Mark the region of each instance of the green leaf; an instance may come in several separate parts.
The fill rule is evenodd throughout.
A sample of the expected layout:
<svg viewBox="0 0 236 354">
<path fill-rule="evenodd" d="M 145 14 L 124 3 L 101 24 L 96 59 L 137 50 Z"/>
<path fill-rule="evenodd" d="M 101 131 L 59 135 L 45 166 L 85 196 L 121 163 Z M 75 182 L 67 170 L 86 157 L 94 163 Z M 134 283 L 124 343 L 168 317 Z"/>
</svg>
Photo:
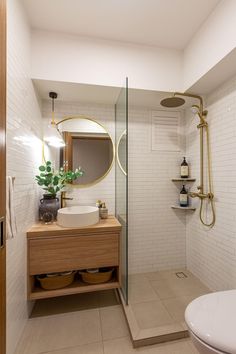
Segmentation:
<svg viewBox="0 0 236 354">
<path fill-rule="evenodd" d="M 49 187 L 48 189 L 49 193 L 54 194 L 55 194 L 55 191 L 53 187 Z"/>
<path fill-rule="evenodd" d="M 51 165 L 52 164 L 51 161 L 47 161 L 46 164 L 47 165 Z"/>
<path fill-rule="evenodd" d="M 46 171 L 50 173 L 52 170 L 50 166 L 47 166 L 46 169 Z"/>
<path fill-rule="evenodd" d="M 39 167 L 40 172 L 41 171 L 45 171 L 46 170 L 45 165 L 44 167 L 43 165 Z"/>
<path fill-rule="evenodd" d="M 44 181 L 38 181 L 38 185 L 41 186 L 43 186 L 44 185 Z"/>
</svg>

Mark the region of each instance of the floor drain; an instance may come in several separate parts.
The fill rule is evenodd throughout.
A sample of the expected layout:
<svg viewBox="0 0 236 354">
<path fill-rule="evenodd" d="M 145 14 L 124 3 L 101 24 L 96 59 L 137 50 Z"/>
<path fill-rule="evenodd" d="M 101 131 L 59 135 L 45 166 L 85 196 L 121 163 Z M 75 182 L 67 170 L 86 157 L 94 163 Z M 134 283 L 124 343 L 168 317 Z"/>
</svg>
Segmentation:
<svg viewBox="0 0 236 354">
<path fill-rule="evenodd" d="M 183 272 L 179 272 L 175 273 L 178 278 L 187 278 L 187 275 Z"/>
</svg>

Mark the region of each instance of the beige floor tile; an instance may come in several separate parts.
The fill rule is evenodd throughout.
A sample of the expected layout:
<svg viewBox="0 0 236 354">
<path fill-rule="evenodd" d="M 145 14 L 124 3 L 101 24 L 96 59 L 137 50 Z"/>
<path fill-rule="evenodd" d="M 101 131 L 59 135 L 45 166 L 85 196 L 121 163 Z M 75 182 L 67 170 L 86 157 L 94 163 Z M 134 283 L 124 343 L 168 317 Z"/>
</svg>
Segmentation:
<svg viewBox="0 0 236 354">
<path fill-rule="evenodd" d="M 180 340 L 164 343 L 158 345 L 150 346 L 143 352 L 146 354 L 197 354 L 186 339 L 182 339 L 184 340 Z"/>
<path fill-rule="evenodd" d="M 160 280 L 162 279 L 161 272 L 151 272 L 147 273 L 144 273 L 145 278 L 149 280 L 150 281 Z"/>
<path fill-rule="evenodd" d="M 138 351 L 134 349 L 133 349 L 131 341 L 129 337 L 122 337 L 124 338 L 115 339 L 103 342 L 104 348 L 104 354 L 130 354 L 135 353 Z"/>
<path fill-rule="evenodd" d="M 193 344 L 191 340 L 189 338 L 188 343 L 188 344 L 190 348 L 192 354 L 199 354 L 199 352 Z"/>
<path fill-rule="evenodd" d="M 166 309 L 162 304 L 161 301 L 148 301 L 150 302 L 145 302 L 136 304 L 132 304 L 132 309 L 135 317 L 140 329 L 148 329 L 166 325 L 173 324 L 174 322 L 173 318 L 170 315 Z"/>
<path fill-rule="evenodd" d="M 186 278 L 176 279 L 172 278 L 174 279 L 165 279 L 158 281 L 150 281 L 150 283 L 153 288 L 161 299 L 165 299 L 184 296 L 188 296 L 192 295 L 196 297 L 200 296 L 210 291 L 199 281 L 195 279 L 190 278 Z"/>
<path fill-rule="evenodd" d="M 189 344 L 189 340 L 181 340 L 165 343 L 138 348 L 134 349 L 132 346 L 130 339 L 127 337 L 119 339 L 107 341 L 104 342 L 104 354 L 131 354 L 135 353 L 150 354 L 198 354 L 194 350 Z"/>
<path fill-rule="evenodd" d="M 194 278 L 188 277 L 190 278 L 176 279 L 171 282 L 173 287 L 175 290 L 179 295 L 180 296 L 184 296 L 193 295 L 197 297 L 210 292 L 210 290 L 203 285 L 197 278 L 193 277 Z"/>
<path fill-rule="evenodd" d="M 37 318 L 29 320 L 27 326 L 26 330 L 21 343 L 21 348 L 24 349 L 19 353 L 24 354 L 37 354 L 43 352 L 51 351 L 69 347 L 74 347 L 80 345 L 88 344 L 101 341 L 102 339 L 99 311 L 97 308 L 92 310 L 88 310 L 76 312 L 69 314 L 60 315 Z"/>
<path fill-rule="evenodd" d="M 161 280 L 153 281 L 150 281 L 150 283 L 152 287 L 155 291 L 160 299 L 163 299 L 174 298 L 178 297 L 178 294 L 169 281 L 165 279 Z"/>
<path fill-rule="evenodd" d="M 97 343 L 88 344 L 71 348 L 67 348 L 60 350 L 53 351 L 44 353 L 45 354 L 103 354 L 103 343 L 101 342 Z"/>
<path fill-rule="evenodd" d="M 108 290 L 104 291 L 95 292 L 59 297 L 40 300 L 37 300 L 35 304 L 30 317 L 32 318 L 37 317 L 53 315 L 66 313 L 73 312 L 81 310 L 94 309 L 94 308 L 110 306 L 117 305 L 119 304 L 118 298 L 116 295 L 114 290 Z"/>
<path fill-rule="evenodd" d="M 164 305 L 166 309 L 173 319 L 180 322 L 184 321 L 184 313 L 186 308 L 188 304 L 196 298 L 195 296 L 191 295 L 189 296 L 185 296 L 181 297 L 162 300 L 162 304 Z"/>
<path fill-rule="evenodd" d="M 99 297 L 98 299 L 99 303 L 99 307 L 115 306 L 116 305 L 120 304 L 119 298 L 118 297 L 115 292 L 115 290 L 107 290 L 103 291 L 99 291 L 98 293 Z"/>
<path fill-rule="evenodd" d="M 158 300 L 159 299 L 157 294 L 154 290 L 150 284 L 151 283 L 147 280 L 146 280 L 142 282 L 131 282 L 129 285 L 129 302 L 132 303 L 138 303 L 148 301 Z"/>
<path fill-rule="evenodd" d="M 134 274 L 130 274 L 128 278 L 129 282 L 129 283 L 136 282 L 142 282 L 146 280 L 145 274 L 141 273 L 138 273 Z"/>
<path fill-rule="evenodd" d="M 116 306 L 108 307 L 100 309 L 101 322 L 102 330 L 102 336 L 103 340 L 118 338 L 128 336 L 129 332 L 121 305 Z"/>
<path fill-rule="evenodd" d="M 194 350 L 190 345 L 188 340 L 184 339 L 183 340 L 179 340 L 165 343 L 160 344 L 151 346 L 148 347 L 146 351 L 143 352 L 146 354 L 197 354 Z"/>
<path fill-rule="evenodd" d="M 31 314 L 31 318 L 43 316 L 53 315 L 72 312 L 82 310 L 97 308 L 99 307 L 99 299 L 100 295 L 99 292 L 91 292 L 93 293 L 88 293 L 72 295 L 46 299 L 38 300 L 36 302 Z"/>
</svg>

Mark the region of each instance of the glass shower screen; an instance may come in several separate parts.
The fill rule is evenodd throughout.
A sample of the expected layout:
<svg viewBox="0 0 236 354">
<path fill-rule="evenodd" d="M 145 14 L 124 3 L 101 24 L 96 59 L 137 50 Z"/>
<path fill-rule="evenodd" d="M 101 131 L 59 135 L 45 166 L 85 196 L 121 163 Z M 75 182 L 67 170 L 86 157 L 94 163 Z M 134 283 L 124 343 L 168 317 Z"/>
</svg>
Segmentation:
<svg viewBox="0 0 236 354">
<path fill-rule="evenodd" d="M 121 89 L 115 106 L 116 126 L 116 216 L 122 226 L 121 239 L 121 290 L 126 304 L 128 304 L 128 78 L 126 78 L 125 85 Z"/>
</svg>

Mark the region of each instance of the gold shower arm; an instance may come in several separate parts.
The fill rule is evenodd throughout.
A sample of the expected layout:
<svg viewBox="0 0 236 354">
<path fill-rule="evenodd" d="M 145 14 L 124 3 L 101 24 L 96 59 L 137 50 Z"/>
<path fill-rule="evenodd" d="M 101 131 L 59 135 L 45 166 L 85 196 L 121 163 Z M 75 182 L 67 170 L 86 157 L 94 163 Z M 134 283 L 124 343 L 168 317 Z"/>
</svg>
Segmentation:
<svg viewBox="0 0 236 354">
<path fill-rule="evenodd" d="M 200 102 L 200 107 L 199 105 L 200 110 L 200 114 L 204 113 L 203 112 L 203 100 L 201 96 L 193 94 L 188 93 L 174 92 L 174 94 L 172 95 L 177 96 L 181 96 L 195 98 L 199 100 Z"/>
</svg>

